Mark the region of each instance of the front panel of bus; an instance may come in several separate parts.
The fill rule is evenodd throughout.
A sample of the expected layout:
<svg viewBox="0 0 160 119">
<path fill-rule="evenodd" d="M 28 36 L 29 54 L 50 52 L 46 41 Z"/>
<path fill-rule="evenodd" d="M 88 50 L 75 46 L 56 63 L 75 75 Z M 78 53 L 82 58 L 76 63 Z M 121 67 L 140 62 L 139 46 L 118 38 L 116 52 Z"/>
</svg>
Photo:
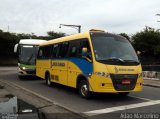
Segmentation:
<svg viewBox="0 0 160 119">
<path fill-rule="evenodd" d="M 35 62 L 38 49 L 39 46 L 35 45 L 19 44 L 18 49 L 18 61 L 19 71 L 19 75 L 30 75 L 35 74 Z"/>
<path fill-rule="evenodd" d="M 93 46 L 93 65 L 94 71 L 91 76 L 89 81 L 91 88 L 92 92 L 124 92 L 141 91 L 142 89 L 142 82 L 143 82 L 141 65 L 133 48 L 131 44 L 128 40 L 123 37 L 117 35 L 105 33 L 103 32 L 92 32 L 90 33 L 92 48 Z"/>
</svg>

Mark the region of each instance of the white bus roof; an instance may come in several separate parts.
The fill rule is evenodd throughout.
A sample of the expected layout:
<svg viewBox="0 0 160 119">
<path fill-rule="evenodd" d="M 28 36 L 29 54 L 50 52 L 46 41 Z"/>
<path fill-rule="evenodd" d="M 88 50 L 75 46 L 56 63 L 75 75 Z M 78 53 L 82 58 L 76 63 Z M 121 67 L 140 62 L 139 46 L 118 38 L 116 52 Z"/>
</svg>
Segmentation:
<svg viewBox="0 0 160 119">
<path fill-rule="evenodd" d="M 23 44 L 34 45 L 39 45 L 47 40 L 35 39 L 21 39 L 19 42 L 19 44 Z"/>
</svg>

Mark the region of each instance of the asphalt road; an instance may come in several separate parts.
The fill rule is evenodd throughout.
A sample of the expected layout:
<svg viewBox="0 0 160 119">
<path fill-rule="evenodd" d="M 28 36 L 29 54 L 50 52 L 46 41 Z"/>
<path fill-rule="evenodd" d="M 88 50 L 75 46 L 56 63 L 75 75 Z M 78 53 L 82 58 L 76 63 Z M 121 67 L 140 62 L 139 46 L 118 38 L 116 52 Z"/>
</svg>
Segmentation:
<svg viewBox="0 0 160 119">
<path fill-rule="evenodd" d="M 104 119 L 108 118 L 110 119 L 119 117 L 120 118 L 136 118 L 153 116 L 156 118 L 160 118 L 160 88 L 157 88 L 145 86 L 143 87 L 143 91 L 138 93 L 130 93 L 129 96 L 125 97 L 119 97 L 118 95 L 112 94 L 95 94 L 92 100 L 87 100 L 80 97 L 75 89 L 74 89 L 59 85 L 55 85 L 52 87 L 50 87 L 45 84 L 45 80 L 41 80 L 36 78 L 28 77 L 22 80 L 19 80 L 17 76 L 17 68 L 15 67 L 0 67 L 0 79 L 6 80 L 16 84 L 31 91 L 51 100 L 52 100 L 56 103 L 74 112 L 78 113 L 82 113 L 86 115 L 90 118 L 104 118 Z M 156 113 L 152 116 L 151 113 Z M 139 115 L 136 113 L 140 113 Z"/>
</svg>

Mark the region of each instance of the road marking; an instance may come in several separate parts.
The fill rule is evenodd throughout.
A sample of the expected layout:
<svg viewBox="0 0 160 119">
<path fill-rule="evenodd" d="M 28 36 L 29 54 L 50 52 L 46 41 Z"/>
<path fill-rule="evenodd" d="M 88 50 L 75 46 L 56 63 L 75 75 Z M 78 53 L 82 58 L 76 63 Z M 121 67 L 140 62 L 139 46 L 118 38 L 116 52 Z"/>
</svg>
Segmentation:
<svg viewBox="0 0 160 119">
<path fill-rule="evenodd" d="M 134 96 L 128 96 L 130 97 L 139 99 L 149 101 L 154 101 L 151 99 L 145 98 Z"/>
<path fill-rule="evenodd" d="M 132 104 L 121 106 L 114 107 L 102 109 L 96 110 L 85 112 L 83 113 L 86 114 L 88 116 L 92 116 L 102 114 L 109 113 L 117 111 L 125 110 L 130 109 L 141 107 L 149 106 L 153 105 L 160 104 L 160 100 L 155 100 L 153 101 L 144 102 L 140 103 Z"/>
</svg>

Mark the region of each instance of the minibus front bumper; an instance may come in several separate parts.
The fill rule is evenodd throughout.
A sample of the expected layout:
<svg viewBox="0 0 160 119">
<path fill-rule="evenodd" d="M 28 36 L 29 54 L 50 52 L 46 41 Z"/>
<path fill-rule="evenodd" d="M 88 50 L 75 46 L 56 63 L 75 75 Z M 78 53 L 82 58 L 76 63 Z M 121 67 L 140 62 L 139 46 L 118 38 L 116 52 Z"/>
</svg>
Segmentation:
<svg viewBox="0 0 160 119">
<path fill-rule="evenodd" d="M 142 87 L 143 79 L 142 77 L 138 77 L 138 75 L 134 74 L 132 75 L 110 75 L 110 78 L 108 78 L 97 76 L 96 75 L 91 77 L 89 80 L 90 87 L 90 91 L 95 92 L 105 93 L 109 93 L 126 92 L 137 92 L 142 91 Z M 123 79 L 131 81 L 130 82 L 130 84 L 122 84 L 122 80 L 125 80 Z"/>
</svg>

